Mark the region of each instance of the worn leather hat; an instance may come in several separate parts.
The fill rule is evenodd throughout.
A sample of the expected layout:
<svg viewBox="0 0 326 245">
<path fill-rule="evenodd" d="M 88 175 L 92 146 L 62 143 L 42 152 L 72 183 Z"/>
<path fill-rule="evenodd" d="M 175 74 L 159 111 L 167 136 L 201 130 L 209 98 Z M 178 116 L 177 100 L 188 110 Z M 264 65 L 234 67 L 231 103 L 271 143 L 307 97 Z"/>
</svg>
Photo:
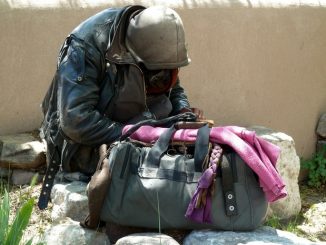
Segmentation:
<svg viewBox="0 0 326 245">
<path fill-rule="evenodd" d="M 182 21 L 179 15 L 173 10 L 169 8 L 161 6 L 153 6 L 155 7 L 150 7 L 131 17 L 127 30 L 126 37 L 126 46 L 129 51 L 136 60 L 136 61 L 144 64 L 146 68 L 150 70 L 165 69 L 172 69 L 188 65 L 190 61 L 188 57 L 186 46 L 184 29 Z"/>
</svg>

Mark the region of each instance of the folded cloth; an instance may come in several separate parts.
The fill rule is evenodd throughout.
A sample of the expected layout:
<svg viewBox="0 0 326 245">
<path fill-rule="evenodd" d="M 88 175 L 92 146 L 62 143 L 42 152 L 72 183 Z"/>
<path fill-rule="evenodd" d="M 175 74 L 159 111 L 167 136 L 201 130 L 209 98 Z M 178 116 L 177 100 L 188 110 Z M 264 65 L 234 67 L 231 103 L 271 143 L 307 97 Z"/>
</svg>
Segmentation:
<svg viewBox="0 0 326 245">
<path fill-rule="evenodd" d="M 280 148 L 256 135 L 257 134 L 242 127 L 234 126 L 227 126 L 223 127 L 212 127 L 210 133 L 210 142 L 229 145 L 259 177 L 260 185 L 265 193 L 266 197 L 269 202 L 273 202 L 287 195 L 284 182 L 275 167 L 280 153 Z M 137 140 L 149 143 L 154 142 L 158 139 L 161 134 L 165 132 L 166 128 L 147 126 L 143 126 L 131 135 L 131 138 Z M 198 129 L 179 129 L 174 134 L 172 138 L 173 141 L 177 141 L 194 142 L 196 139 Z M 123 135 L 132 125 L 128 125 L 123 128 Z"/>
</svg>

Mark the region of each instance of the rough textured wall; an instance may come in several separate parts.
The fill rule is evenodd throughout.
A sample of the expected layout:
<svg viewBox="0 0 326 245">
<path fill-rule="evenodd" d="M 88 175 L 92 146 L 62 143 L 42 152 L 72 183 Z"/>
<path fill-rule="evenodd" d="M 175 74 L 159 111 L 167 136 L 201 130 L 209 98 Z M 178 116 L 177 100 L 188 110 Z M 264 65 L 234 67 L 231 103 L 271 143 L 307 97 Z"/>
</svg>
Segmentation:
<svg viewBox="0 0 326 245">
<path fill-rule="evenodd" d="M 175 1 L 170 5 L 177 7 L 185 25 L 190 55 L 192 62 L 189 66 L 181 70 L 181 78 L 193 105 L 204 109 L 207 118 L 214 119 L 217 125 L 261 125 L 285 132 L 294 138 L 299 156 L 309 156 L 314 150 L 316 138 L 314 132 L 317 120 L 321 113 L 326 111 L 326 9 L 322 7 L 278 7 L 245 5 L 238 1 L 208 1 Z M 31 130 L 39 127 L 42 117 L 39 105 L 51 81 L 55 68 L 57 53 L 64 38 L 81 21 L 109 5 L 104 5 L 94 8 L 80 7 L 77 1 L 68 1 L 64 4 L 50 8 L 36 9 L 31 6 L 13 6 L 3 0 L 0 4 L 0 46 L 1 50 L 0 71 L 0 135 Z M 123 5 L 126 1 L 114 1 L 115 5 Z"/>
</svg>

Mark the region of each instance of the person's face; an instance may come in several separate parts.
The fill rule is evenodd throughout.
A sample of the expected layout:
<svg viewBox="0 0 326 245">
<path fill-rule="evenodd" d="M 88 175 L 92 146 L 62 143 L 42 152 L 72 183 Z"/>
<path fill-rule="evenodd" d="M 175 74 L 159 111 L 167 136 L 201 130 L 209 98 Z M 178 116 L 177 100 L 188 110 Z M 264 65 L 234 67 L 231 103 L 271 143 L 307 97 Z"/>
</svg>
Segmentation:
<svg viewBox="0 0 326 245">
<path fill-rule="evenodd" d="M 178 71 L 178 69 L 170 69 L 152 70 L 148 70 L 144 65 L 140 65 L 141 68 L 143 72 L 146 86 L 148 92 L 151 93 L 163 93 L 168 91 L 175 83 L 176 78 Z"/>
</svg>

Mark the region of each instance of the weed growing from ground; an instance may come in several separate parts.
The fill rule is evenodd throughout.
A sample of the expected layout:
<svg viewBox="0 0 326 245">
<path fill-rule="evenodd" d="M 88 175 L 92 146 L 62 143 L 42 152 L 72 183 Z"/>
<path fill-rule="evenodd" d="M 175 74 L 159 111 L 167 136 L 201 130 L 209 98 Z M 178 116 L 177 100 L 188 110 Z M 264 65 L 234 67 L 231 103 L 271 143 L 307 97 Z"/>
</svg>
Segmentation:
<svg viewBox="0 0 326 245">
<path fill-rule="evenodd" d="M 302 160 L 301 163 L 303 168 L 308 169 L 309 173 L 308 174 L 308 185 L 314 187 L 318 188 L 325 184 L 326 184 L 326 146 L 324 146 L 321 151 L 318 152 L 314 154 L 312 158 L 307 160 Z"/>
<path fill-rule="evenodd" d="M 274 215 L 273 215 L 270 217 L 265 221 L 265 225 L 272 227 L 276 229 L 282 230 L 298 234 L 302 234 L 301 233 L 298 229 L 297 226 L 301 224 L 304 218 L 303 217 L 301 213 L 299 213 L 299 214 L 289 219 L 283 220 L 278 217 Z"/>
<path fill-rule="evenodd" d="M 18 245 L 22 238 L 24 231 L 27 227 L 32 214 L 33 208 L 35 202 L 34 198 L 27 198 L 27 196 L 22 196 L 20 200 L 24 200 L 22 205 L 17 212 L 13 222 L 9 223 L 10 209 L 10 199 L 8 191 L 9 189 L 9 185 L 5 186 L 5 185 L 1 180 L 0 187 L 0 245 Z M 36 183 L 37 176 L 34 176 L 31 185 L 32 186 Z M 25 244 L 28 245 L 32 244 L 32 238 Z"/>
</svg>

